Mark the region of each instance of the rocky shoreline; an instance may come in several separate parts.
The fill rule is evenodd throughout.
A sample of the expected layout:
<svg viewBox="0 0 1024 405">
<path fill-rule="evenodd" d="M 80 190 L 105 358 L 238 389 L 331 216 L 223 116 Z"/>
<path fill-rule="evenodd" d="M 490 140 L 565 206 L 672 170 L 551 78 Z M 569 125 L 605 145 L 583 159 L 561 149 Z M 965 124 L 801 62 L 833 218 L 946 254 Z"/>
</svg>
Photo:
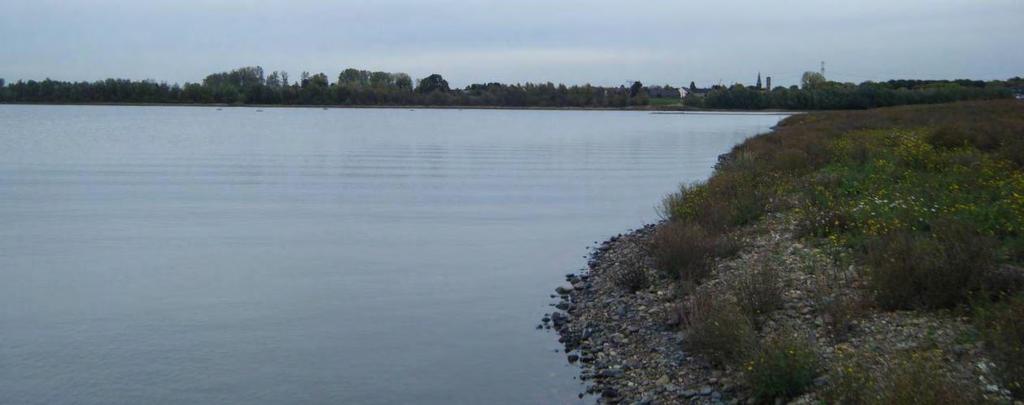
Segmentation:
<svg viewBox="0 0 1024 405">
<path fill-rule="evenodd" d="M 779 403 L 779 399 L 757 398 L 745 384 L 743 371 L 714 363 L 700 354 L 688 352 L 685 328 L 680 327 L 683 304 L 687 298 L 684 287 L 654 271 L 646 244 L 659 225 L 653 224 L 611 238 L 594 248 L 586 271 L 565 276 L 567 283 L 556 288 L 556 311 L 543 317 L 541 326 L 557 331 L 568 362 L 581 366 L 580 377 L 600 403 L 657 404 L 690 403 L 706 404 Z M 823 368 L 809 392 L 785 403 L 819 403 L 828 385 L 828 370 L 844 356 L 858 353 L 883 358 L 908 349 L 926 349 L 939 352 L 951 375 L 978 389 L 986 400 L 998 403 L 1013 403 L 1007 390 L 993 383 L 992 362 L 986 357 L 979 342 L 961 342 L 961 337 L 975 333 L 967 320 L 949 313 L 904 311 L 891 312 L 867 311 L 845 324 L 843 333 L 835 333 L 836 322 L 823 306 L 837 297 L 864 294 L 853 267 L 838 269 L 821 250 L 803 245 L 795 235 L 792 217 L 774 213 L 760 223 L 736 232 L 743 248 L 737 256 L 716 262 L 710 278 L 697 289 L 728 300 L 728 287 L 742 272 L 771 260 L 771 267 L 780 269 L 783 301 L 779 308 L 767 314 L 758 335 L 765 336 L 784 330 L 807 334 L 814 344 Z M 622 286 L 621 276 L 639 270 L 647 272 L 648 286 L 633 293 Z M 841 277 L 845 282 L 837 286 L 822 282 L 823 277 Z"/>
<path fill-rule="evenodd" d="M 559 333 L 559 342 L 564 344 L 567 361 L 581 365 L 580 378 L 588 383 L 587 393 L 597 395 L 599 403 L 615 403 L 624 402 L 642 404 L 690 402 L 709 403 L 728 401 L 732 387 L 731 382 L 700 359 L 689 356 L 683 350 L 683 335 L 678 331 L 677 296 L 674 287 L 669 284 L 634 293 L 623 290 L 615 280 L 619 272 L 638 266 L 644 266 L 647 259 L 644 246 L 657 225 L 651 224 L 625 234 L 613 237 L 596 247 L 590 257 L 588 271 L 565 276 L 568 284 L 555 288 L 560 301 L 554 307 L 559 310 L 541 320 Z"/>
</svg>

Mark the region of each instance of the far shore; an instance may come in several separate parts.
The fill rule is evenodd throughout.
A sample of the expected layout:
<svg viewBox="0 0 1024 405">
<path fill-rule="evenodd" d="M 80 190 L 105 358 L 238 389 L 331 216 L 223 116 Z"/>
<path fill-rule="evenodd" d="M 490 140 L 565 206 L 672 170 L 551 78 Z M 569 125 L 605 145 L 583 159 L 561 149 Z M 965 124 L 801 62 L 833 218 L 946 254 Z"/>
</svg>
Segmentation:
<svg viewBox="0 0 1024 405">
<path fill-rule="evenodd" d="M 704 109 L 682 106 L 639 106 L 617 107 L 555 107 L 503 106 L 441 106 L 419 105 L 321 105 L 299 104 L 235 104 L 213 103 L 80 103 L 71 102 L 65 103 L 42 102 L 38 103 L 19 102 L 9 103 L 0 101 L 0 105 L 26 105 L 91 106 L 128 106 L 151 107 L 206 107 L 229 108 L 309 108 L 332 109 L 408 109 L 471 110 L 519 110 L 582 111 L 631 111 L 650 112 L 662 114 L 704 114 L 757 113 L 773 115 L 788 115 L 802 113 L 802 111 L 792 111 L 771 109 L 753 110 L 737 109 L 733 110 L 723 109 Z"/>
</svg>

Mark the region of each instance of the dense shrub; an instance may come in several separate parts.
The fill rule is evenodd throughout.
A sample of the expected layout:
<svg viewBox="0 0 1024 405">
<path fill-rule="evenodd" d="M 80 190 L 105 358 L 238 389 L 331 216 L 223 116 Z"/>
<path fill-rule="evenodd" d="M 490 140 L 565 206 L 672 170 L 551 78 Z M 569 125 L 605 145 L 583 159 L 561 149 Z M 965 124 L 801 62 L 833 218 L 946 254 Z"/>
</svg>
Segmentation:
<svg viewBox="0 0 1024 405">
<path fill-rule="evenodd" d="M 708 229 L 717 230 L 724 230 L 739 226 L 748 225 L 761 217 L 767 211 L 768 203 L 767 193 L 764 189 L 765 180 L 753 172 L 734 170 L 724 170 L 719 172 L 707 182 L 709 196 L 706 203 L 702 208 L 698 221 Z"/>
<path fill-rule="evenodd" d="M 720 364 L 734 364 L 740 362 L 751 353 L 756 343 L 756 335 L 752 324 L 735 303 L 727 297 L 713 296 L 704 290 L 691 296 L 684 306 L 682 323 L 686 330 L 686 342 L 692 350 L 705 355 L 711 360 Z"/>
<path fill-rule="evenodd" d="M 670 220 L 698 224 L 708 231 L 720 234 L 738 226 L 747 225 L 758 219 L 767 211 L 769 194 L 762 186 L 766 181 L 755 174 L 757 170 L 738 169 L 737 166 L 743 166 L 739 162 L 746 161 L 741 152 L 730 165 L 730 169 L 719 169 L 708 182 L 681 186 L 678 192 L 670 194 L 663 199 L 660 213 L 662 217 Z"/>
<path fill-rule="evenodd" d="M 708 233 L 700 225 L 675 221 L 671 221 L 664 224 L 655 231 L 648 245 L 648 249 L 658 270 L 688 283 L 698 284 L 709 274 L 717 248 L 717 237 Z"/>
<path fill-rule="evenodd" d="M 756 396 L 763 400 L 768 400 L 776 398 L 792 398 L 802 393 L 811 384 L 818 373 L 819 361 L 812 342 L 805 336 L 792 332 L 785 332 L 767 339 L 746 364 L 746 373 L 749 384 Z"/>
<path fill-rule="evenodd" d="M 1024 294 L 1006 297 L 995 303 L 988 305 L 978 305 L 975 310 L 975 321 L 982 333 L 987 349 L 991 351 L 1005 386 L 1012 391 L 1017 398 L 1024 398 Z"/>
<path fill-rule="evenodd" d="M 965 302 L 968 293 L 980 287 L 986 271 L 990 270 L 995 262 L 995 244 L 991 239 L 979 234 L 971 225 L 959 221 L 939 220 L 932 223 L 931 234 L 905 231 L 892 232 L 869 244 L 867 252 L 867 261 L 871 268 L 869 272 L 869 283 L 880 305 L 888 309 L 911 308 L 949 308 Z"/>
</svg>

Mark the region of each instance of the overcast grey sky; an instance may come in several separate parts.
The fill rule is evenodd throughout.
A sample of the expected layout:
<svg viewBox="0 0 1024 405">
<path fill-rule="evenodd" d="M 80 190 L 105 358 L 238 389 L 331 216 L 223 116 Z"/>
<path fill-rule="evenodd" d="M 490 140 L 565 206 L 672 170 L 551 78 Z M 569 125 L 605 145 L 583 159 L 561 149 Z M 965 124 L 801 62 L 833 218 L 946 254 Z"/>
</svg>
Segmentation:
<svg viewBox="0 0 1024 405">
<path fill-rule="evenodd" d="M 826 61 L 827 74 L 832 80 L 856 81 L 898 78 L 961 78 L 994 79 L 1024 74 L 1024 0 L 1001 0 L 712 1 L 658 0 L 345 0 L 341 1 L 279 0 L 4 0 L 0 5 L 0 76 L 8 80 L 29 79 L 95 80 L 112 76 L 173 82 L 200 81 L 206 74 L 245 65 L 261 65 L 266 70 L 286 70 L 295 78 L 303 70 L 326 73 L 334 80 L 343 67 L 406 72 L 417 78 L 440 72 L 455 86 L 487 81 L 515 82 L 536 81 L 617 85 L 629 80 L 668 84 L 753 82 L 757 71 L 774 76 L 775 84 L 794 84 L 804 70 L 817 70 L 820 61 Z"/>
</svg>

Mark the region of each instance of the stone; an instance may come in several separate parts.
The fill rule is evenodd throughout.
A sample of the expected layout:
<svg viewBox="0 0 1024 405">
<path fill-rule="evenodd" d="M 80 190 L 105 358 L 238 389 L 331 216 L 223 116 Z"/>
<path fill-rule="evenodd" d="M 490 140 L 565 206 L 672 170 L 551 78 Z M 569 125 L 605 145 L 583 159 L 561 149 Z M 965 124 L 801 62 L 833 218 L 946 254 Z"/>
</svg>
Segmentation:
<svg viewBox="0 0 1024 405">
<path fill-rule="evenodd" d="M 605 378 L 618 378 L 624 376 L 624 371 L 620 369 L 605 369 L 600 372 L 598 376 Z"/>
</svg>

